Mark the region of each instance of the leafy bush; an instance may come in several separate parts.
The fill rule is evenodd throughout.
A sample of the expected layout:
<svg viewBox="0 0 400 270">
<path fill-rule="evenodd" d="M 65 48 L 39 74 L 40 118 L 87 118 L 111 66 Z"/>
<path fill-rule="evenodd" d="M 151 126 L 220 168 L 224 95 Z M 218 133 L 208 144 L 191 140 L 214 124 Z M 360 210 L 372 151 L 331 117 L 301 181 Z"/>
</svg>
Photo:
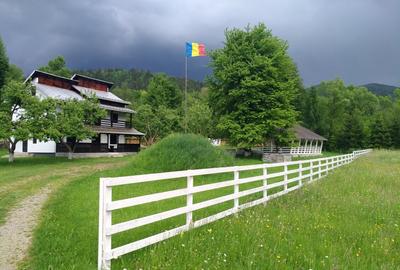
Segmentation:
<svg viewBox="0 0 400 270">
<path fill-rule="evenodd" d="M 224 151 L 211 145 L 207 139 L 201 136 L 192 134 L 172 134 L 140 153 L 139 154 L 133 163 L 135 173 L 140 173 L 161 172 L 203 168 L 227 166 L 233 165 L 234 161 L 230 155 Z"/>
</svg>

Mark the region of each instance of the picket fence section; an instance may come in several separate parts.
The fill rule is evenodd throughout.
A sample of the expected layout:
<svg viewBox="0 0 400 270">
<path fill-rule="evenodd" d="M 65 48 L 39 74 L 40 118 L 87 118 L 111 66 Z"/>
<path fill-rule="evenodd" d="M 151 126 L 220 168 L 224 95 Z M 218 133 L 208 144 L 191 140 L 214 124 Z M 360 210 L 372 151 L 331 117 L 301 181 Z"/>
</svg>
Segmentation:
<svg viewBox="0 0 400 270">
<path fill-rule="evenodd" d="M 100 179 L 99 220 L 98 265 L 98 270 L 111 269 L 111 260 L 128 253 L 167 239 L 190 229 L 198 227 L 236 213 L 246 208 L 265 203 L 269 200 L 288 193 L 299 188 L 304 185 L 327 175 L 330 170 L 349 163 L 360 156 L 370 152 L 370 148 L 343 155 L 315 159 L 277 163 L 269 163 L 254 165 L 201 169 L 141 175 Z M 186 215 L 186 224 L 119 247 L 112 248 L 112 235 L 180 215 Z M 186 177 L 187 184 L 186 188 L 178 189 L 114 201 L 112 199 L 112 188 L 117 186 L 167 180 Z M 112 211 L 173 198 L 186 196 L 186 206 L 112 225 Z M 198 220 L 193 220 L 193 212 L 208 207 L 223 203 L 229 201 L 233 201 L 233 208 L 218 213 Z M 231 194 L 199 202 L 193 204 L 193 194 L 218 189 L 225 187 L 233 187 Z M 194 185 L 194 177 L 198 176 L 220 174 L 222 173 L 233 173 L 233 179 L 204 185 Z M 258 193 L 263 197 L 243 204 L 239 204 L 239 198 Z M 262 169 L 262 175 L 240 178 L 240 172 Z M 243 184 L 257 181 L 262 182 L 261 186 L 241 191 L 239 187 Z M 268 190 L 273 189 L 281 186 L 282 190 L 272 194 L 268 194 Z M 278 182 L 268 183 L 268 179 L 277 178 L 283 178 Z M 267 172 L 276 167 L 284 169 L 280 172 Z M 290 183 L 297 183 L 289 188 Z M 296 174 L 292 179 L 288 176 Z M 289 166 L 297 168 L 291 170 Z"/>
</svg>

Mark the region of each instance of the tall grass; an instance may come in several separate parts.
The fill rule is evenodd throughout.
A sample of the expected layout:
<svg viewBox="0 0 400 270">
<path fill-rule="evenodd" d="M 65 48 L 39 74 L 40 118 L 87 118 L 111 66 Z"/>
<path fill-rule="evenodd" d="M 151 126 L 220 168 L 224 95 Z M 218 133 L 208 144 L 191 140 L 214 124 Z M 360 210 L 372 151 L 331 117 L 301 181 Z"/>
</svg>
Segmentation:
<svg viewBox="0 0 400 270">
<path fill-rule="evenodd" d="M 399 223 L 400 210 L 399 201 L 400 152 L 386 152 L 380 151 L 358 160 L 352 164 L 338 169 L 323 180 L 268 203 L 267 207 L 260 206 L 243 211 L 236 217 L 230 217 L 124 256 L 113 262 L 113 269 L 311 269 L 396 269 L 400 263 L 398 256 L 400 250 Z M 30 259 L 21 267 L 27 269 L 95 269 L 97 260 L 98 192 L 98 180 L 100 176 L 128 175 L 137 173 L 193 168 L 201 167 L 194 156 L 203 153 L 198 157 L 212 166 L 212 160 L 218 164 L 229 164 L 233 161 L 228 156 L 214 152 L 215 148 L 211 148 L 207 151 L 195 151 L 189 156 L 176 154 L 186 148 L 195 148 L 198 139 L 180 135 L 167 144 L 161 142 L 150 156 L 151 148 L 143 152 L 128 166 L 122 169 L 98 173 L 74 182 L 60 190 L 51 200 L 46 207 L 40 227 L 35 233 Z M 113 239 L 113 245 L 119 245 L 150 234 L 157 230 L 171 227 L 183 222 L 183 216 L 154 224 L 147 229 L 129 232 Z M 115 213 L 113 223 L 132 217 L 147 215 L 150 211 L 162 211 L 183 203 L 179 198 L 174 201 L 168 200 L 158 206 L 146 206 L 127 213 Z M 141 186 L 131 189 L 115 191 L 114 198 L 122 198 L 130 194 L 144 194 L 165 189 L 163 185 L 155 184 L 151 186 Z M 164 183 L 169 189 L 185 185 L 178 180 Z M 172 166 L 168 168 L 169 155 L 174 157 Z M 204 194 L 199 200 L 217 194 Z M 182 165 L 175 161 L 183 157 Z M 158 165 L 157 158 L 166 163 Z M 172 143 L 179 147 L 170 149 Z M 210 179 L 200 179 L 199 181 L 210 181 Z M 162 154 L 167 149 L 170 154 Z M 182 139 L 185 143 L 175 142 Z M 160 156 L 153 156 L 160 152 Z"/>
</svg>

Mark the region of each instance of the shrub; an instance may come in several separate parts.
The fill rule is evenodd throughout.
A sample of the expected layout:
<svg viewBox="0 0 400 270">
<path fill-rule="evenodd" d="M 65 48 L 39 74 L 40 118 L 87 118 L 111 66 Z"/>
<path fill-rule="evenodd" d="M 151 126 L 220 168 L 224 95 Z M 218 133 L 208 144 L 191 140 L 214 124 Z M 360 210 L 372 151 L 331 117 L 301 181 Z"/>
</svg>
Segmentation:
<svg viewBox="0 0 400 270">
<path fill-rule="evenodd" d="M 216 147 L 212 146 L 208 140 L 200 135 L 188 134 L 172 134 L 157 143 L 139 154 L 133 163 L 135 172 L 146 173 L 173 171 L 191 169 L 228 166 L 233 165 L 233 158 L 226 152 Z"/>
</svg>

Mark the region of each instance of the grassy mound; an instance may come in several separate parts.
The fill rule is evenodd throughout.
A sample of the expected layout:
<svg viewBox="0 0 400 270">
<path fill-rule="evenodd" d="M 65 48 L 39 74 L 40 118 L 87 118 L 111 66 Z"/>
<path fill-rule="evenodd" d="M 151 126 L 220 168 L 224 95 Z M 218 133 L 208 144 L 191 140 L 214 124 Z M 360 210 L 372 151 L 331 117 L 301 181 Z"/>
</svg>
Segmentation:
<svg viewBox="0 0 400 270">
<path fill-rule="evenodd" d="M 136 158 L 134 162 L 135 172 L 139 171 L 145 173 L 172 171 L 203 168 L 227 166 L 233 165 L 234 161 L 232 157 L 224 151 L 211 145 L 207 139 L 201 136 L 192 134 L 173 134 L 163 139 L 148 149 L 140 153 Z"/>
</svg>

